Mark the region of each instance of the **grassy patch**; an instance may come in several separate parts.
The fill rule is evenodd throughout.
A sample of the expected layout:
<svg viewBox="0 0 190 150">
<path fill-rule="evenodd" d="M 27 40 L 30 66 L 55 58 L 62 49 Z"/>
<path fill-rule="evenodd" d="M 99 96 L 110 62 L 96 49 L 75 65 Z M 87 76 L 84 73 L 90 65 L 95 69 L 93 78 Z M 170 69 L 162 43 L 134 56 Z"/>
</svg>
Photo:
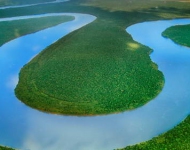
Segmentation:
<svg viewBox="0 0 190 150">
<path fill-rule="evenodd" d="M 178 26 L 173 26 L 165 30 L 162 34 L 164 36 L 171 39 L 175 42 L 181 45 L 187 46 L 190 47 L 190 25 L 176 25 Z"/>
<path fill-rule="evenodd" d="M 149 141 L 132 146 L 129 146 L 121 150 L 189 150 L 190 148 L 190 138 L 189 134 L 190 126 L 190 117 L 187 117 L 184 121 L 173 129 L 169 131 L 168 132 L 163 134 L 158 137 L 156 137 Z"/>
<path fill-rule="evenodd" d="M 1 32 L 0 41 L 0 46 L 9 41 L 19 37 L 27 34 L 36 32 L 49 27 L 57 25 L 64 22 L 69 21 L 74 19 L 74 17 L 68 16 L 55 16 L 51 17 L 45 17 L 30 19 L 18 20 L 14 21 L 10 21 L 0 22 L 0 27 Z"/>
</svg>

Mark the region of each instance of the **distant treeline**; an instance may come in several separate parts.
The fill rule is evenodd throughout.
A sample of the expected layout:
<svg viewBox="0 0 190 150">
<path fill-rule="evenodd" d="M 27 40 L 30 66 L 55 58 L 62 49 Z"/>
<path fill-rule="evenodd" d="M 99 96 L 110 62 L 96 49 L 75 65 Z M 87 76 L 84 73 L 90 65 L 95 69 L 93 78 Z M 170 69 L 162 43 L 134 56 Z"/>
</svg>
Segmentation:
<svg viewBox="0 0 190 150">
<path fill-rule="evenodd" d="M 24 35 L 36 32 L 43 29 L 60 24 L 61 23 L 72 20 L 75 18 L 71 16 L 53 16 L 51 17 L 45 17 L 28 19 L 11 21 L 0 22 L 0 34 L 1 32 L 0 41 L 0 46 L 6 43 L 7 42 Z"/>
<path fill-rule="evenodd" d="M 162 33 L 162 35 L 171 39 L 176 43 L 181 44 L 179 45 L 183 45 L 189 47 L 190 47 L 190 25 L 176 25 L 178 26 L 173 26 L 169 28 Z"/>
<path fill-rule="evenodd" d="M 32 4 L 46 2 L 56 1 L 54 0 L 0 0 L 0 8 L 2 6 L 17 5 Z"/>
</svg>

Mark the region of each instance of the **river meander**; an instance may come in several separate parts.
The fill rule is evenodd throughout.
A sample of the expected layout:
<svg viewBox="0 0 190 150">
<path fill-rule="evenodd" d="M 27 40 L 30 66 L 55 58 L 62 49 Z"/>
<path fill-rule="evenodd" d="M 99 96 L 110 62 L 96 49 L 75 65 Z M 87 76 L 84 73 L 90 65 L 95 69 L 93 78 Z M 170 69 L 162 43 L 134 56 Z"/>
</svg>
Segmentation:
<svg viewBox="0 0 190 150">
<path fill-rule="evenodd" d="M 18 38 L 3 45 L 0 49 L 0 71 L 1 75 L 0 82 L 0 87 L 1 91 L 0 98 L 0 144 L 14 147 L 22 149 L 41 150 L 43 149 L 48 150 L 63 149 L 76 150 L 109 150 L 144 141 L 149 139 L 172 128 L 179 123 L 189 114 L 190 106 L 190 95 L 189 91 L 190 85 L 190 68 L 190 49 L 175 44 L 170 40 L 162 37 L 161 32 L 170 26 L 177 24 L 185 24 L 190 23 L 190 20 L 186 19 L 148 22 L 137 24 L 130 27 L 127 30 L 133 37 L 137 41 L 152 48 L 154 51 L 151 55 L 152 60 L 157 64 L 164 75 L 165 79 L 165 85 L 163 90 L 156 98 L 140 108 L 123 113 L 104 116 L 86 117 L 62 116 L 44 113 L 26 106 L 17 99 L 14 94 L 14 89 L 18 81 L 18 74 L 21 67 L 29 61 L 33 57 L 46 47 L 65 35 L 82 26 L 93 21 L 96 17 L 82 14 L 66 14 L 75 16 L 75 20 L 60 25 Z"/>
</svg>

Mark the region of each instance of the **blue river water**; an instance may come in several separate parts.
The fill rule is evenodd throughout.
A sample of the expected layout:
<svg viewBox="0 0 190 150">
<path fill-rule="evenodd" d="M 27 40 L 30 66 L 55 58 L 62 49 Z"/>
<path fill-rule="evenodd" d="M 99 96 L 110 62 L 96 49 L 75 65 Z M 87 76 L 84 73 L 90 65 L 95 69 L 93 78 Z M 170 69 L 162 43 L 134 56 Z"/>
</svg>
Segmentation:
<svg viewBox="0 0 190 150">
<path fill-rule="evenodd" d="M 45 113 L 31 108 L 20 102 L 14 95 L 14 89 L 18 81 L 18 75 L 21 67 L 29 61 L 42 50 L 49 45 L 53 43 L 61 37 L 97 19 L 93 16 L 81 14 L 64 14 L 75 16 L 75 20 L 31 34 L 18 38 L 7 43 L 0 47 L 0 87 L 1 91 L 0 98 L 0 144 L 14 147 L 25 150 L 27 149 L 36 150 L 55 150 L 59 149 L 70 150 L 109 150 L 126 146 L 148 140 L 172 128 L 183 120 L 190 113 L 190 92 L 188 92 L 190 87 L 190 49 L 178 45 L 168 39 L 162 37 L 161 32 L 170 26 L 178 24 L 186 24 L 190 23 L 190 19 L 183 19 L 162 21 L 146 22 L 137 24 L 127 28 L 127 32 L 131 34 L 133 39 L 151 48 L 155 51 L 151 54 L 151 59 L 159 66 L 159 70 L 163 72 L 165 79 L 165 85 L 163 91 L 154 99 L 142 107 L 131 111 L 127 111 L 123 113 L 101 116 L 89 117 L 63 116 Z M 23 17 L 11 18 L 11 20 L 24 18 L 27 19 Z M 5 21 L 10 20 L 7 18 L 0 21 Z M 40 16 L 31 16 L 35 18 Z M 31 18 L 29 15 L 27 18 Z"/>
</svg>

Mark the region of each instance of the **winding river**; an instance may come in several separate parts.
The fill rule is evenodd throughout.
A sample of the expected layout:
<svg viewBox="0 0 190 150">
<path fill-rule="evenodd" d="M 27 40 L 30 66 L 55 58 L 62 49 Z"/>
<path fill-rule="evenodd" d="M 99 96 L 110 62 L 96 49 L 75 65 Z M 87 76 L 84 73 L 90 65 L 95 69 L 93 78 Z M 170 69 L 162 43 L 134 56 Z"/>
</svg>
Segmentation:
<svg viewBox="0 0 190 150">
<path fill-rule="evenodd" d="M 148 22 L 140 23 L 132 26 L 126 29 L 136 41 L 148 46 L 155 51 L 151 54 L 151 59 L 158 64 L 160 70 L 164 73 L 165 79 L 165 85 L 163 91 L 153 100 L 144 106 L 134 110 L 123 113 L 104 116 L 86 117 L 62 116 L 44 113 L 26 106 L 17 99 L 14 94 L 14 89 L 18 81 L 18 75 L 20 68 L 46 47 L 53 43 L 61 37 L 91 22 L 96 19 L 94 16 L 82 14 L 74 14 L 69 13 L 65 14 L 50 14 L 0 19 L 1 21 L 39 17 L 50 15 L 70 15 L 75 16 L 75 20 L 65 23 L 31 34 L 18 38 L 7 43 L 0 47 L 0 87 L 1 91 L 0 98 L 0 144 L 7 145 L 21 149 L 42 150 L 42 149 L 49 150 L 63 149 L 67 150 L 109 150 L 122 147 L 151 139 L 151 138 L 172 128 L 183 120 L 190 113 L 190 78 L 189 80 L 190 72 L 190 49 L 177 45 L 172 41 L 161 36 L 161 32 L 170 26 L 178 24 L 189 24 L 190 20 L 186 19 Z"/>
</svg>

